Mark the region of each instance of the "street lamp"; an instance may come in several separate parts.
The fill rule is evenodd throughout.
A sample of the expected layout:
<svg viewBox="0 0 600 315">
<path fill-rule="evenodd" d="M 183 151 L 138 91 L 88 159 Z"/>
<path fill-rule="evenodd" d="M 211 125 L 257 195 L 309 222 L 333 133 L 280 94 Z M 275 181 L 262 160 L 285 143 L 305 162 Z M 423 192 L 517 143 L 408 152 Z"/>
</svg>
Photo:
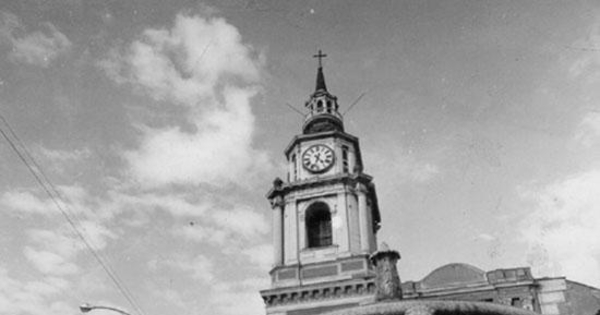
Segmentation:
<svg viewBox="0 0 600 315">
<path fill-rule="evenodd" d="M 82 313 L 86 313 L 91 311 L 92 310 L 97 309 L 101 309 L 110 310 L 125 315 L 132 315 L 130 314 L 117 308 L 107 306 L 91 305 L 87 303 L 85 303 L 79 306 Z"/>
</svg>

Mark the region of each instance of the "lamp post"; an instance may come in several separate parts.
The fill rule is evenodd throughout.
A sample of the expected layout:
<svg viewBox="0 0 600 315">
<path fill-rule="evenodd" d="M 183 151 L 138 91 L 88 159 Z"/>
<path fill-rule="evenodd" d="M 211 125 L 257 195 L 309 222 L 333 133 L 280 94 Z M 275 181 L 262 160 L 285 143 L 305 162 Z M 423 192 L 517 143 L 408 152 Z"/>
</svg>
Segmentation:
<svg viewBox="0 0 600 315">
<path fill-rule="evenodd" d="M 125 315 L 132 315 L 130 314 L 117 308 L 106 306 L 95 305 L 91 305 L 87 303 L 85 303 L 79 306 L 82 313 L 86 313 L 91 311 L 95 309 L 101 309 L 110 310 Z"/>
</svg>

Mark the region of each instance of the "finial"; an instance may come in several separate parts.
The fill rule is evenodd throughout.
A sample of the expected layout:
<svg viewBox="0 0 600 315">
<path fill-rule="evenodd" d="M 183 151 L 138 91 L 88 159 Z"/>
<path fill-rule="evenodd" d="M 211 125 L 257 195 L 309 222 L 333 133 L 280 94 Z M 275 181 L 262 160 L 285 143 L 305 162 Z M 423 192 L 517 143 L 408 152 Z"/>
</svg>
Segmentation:
<svg viewBox="0 0 600 315">
<path fill-rule="evenodd" d="M 316 83 L 316 87 L 315 91 L 327 91 L 327 90 L 323 73 L 322 68 L 322 58 L 326 57 L 328 55 L 324 54 L 323 54 L 321 50 L 319 50 L 317 55 L 312 56 L 315 58 L 318 58 L 319 65 L 318 70 Z"/>
<path fill-rule="evenodd" d="M 275 190 L 280 190 L 282 187 L 284 182 L 283 181 L 281 178 L 277 177 L 278 178 L 275 178 L 273 182 L 273 186 Z"/>
<path fill-rule="evenodd" d="M 382 243 L 379 250 L 371 255 L 370 259 L 376 271 L 376 301 L 391 300 L 398 300 L 402 299 L 402 292 L 400 279 L 397 271 L 396 264 L 400 256 L 398 252 L 390 249 L 386 243 Z"/>
<path fill-rule="evenodd" d="M 319 50 L 317 55 L 313 55 L 314 58 L 318 58 L 319 66 L 319 68 L 322 68 L 322 58 L 327 57 L 327 55 L 322 53 L 322 52 L 323 51 Z"/>
</svg>

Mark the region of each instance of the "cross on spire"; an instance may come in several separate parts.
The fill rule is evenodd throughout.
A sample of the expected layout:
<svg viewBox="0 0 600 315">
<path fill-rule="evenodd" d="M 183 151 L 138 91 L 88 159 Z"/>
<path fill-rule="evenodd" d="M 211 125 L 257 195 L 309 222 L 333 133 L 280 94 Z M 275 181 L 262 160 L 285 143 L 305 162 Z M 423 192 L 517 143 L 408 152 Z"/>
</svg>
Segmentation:
<svg viewBox="0 0 600 315">
<path fill-rule="evenodd" d="M 319 66 L 320 69 L 322 66 L 322 58 L 327 57 L 327 55 L 322 53 L 322 52 L 323 51 L 319 50 L 317 55 L 313 55 L 314 58 L 318 58 Z"/>
</svg>

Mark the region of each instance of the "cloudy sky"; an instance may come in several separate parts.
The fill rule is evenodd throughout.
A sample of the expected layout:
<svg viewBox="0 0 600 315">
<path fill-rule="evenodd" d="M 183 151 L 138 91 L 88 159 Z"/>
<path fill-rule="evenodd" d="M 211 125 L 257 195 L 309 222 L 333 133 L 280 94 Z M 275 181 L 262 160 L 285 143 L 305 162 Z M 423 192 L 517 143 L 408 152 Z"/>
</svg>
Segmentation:
<svg viewBox="0 0 600 315">
<path fill-rule="evenodd" d="M 0 309 L 7 314 L 55 315 L 78 314 L 77 306 L 83 302 L 117 306 L 140 315 L 177 314 L 262 314 L 263 306 L 257 291 L 269 285 L 267 273 L 271 265 L 270 208 L 264 196 L 276 176 L 286 177 L 282 151 L 292 137 L 300 132 L 302 117 L 287 107 L 286 102 L 299 109 L 313 90 L 317 63 L 311 56 L 320 48 L 326 53 L 325 74 L 329 91 L 338 96 L 343 113 L 363 92 L 362 100 L 345 116 L 346 130 L 360 138 L 367 172 L 375 177 L 383 220 L 379 238 L 401 252 L 400 273 L 403 280 L 419 280 L 436 267 L 453 262 L 465 262 L 487 270 L 505 267 L 531 266 L 536 277 L 561 276 L 600 287 L 600 4 L 596 1 L 293 1 L 232 0 L 203 2 L 188 0 L 5 0 L 0 5 L 0 115 L 0 128 L 16 147 L 27 150 L 54 186 L 58 208 L 3 137 L 0 144 Z M 88 249 L 93 247 L 104 268 Z"/>
</svg>

